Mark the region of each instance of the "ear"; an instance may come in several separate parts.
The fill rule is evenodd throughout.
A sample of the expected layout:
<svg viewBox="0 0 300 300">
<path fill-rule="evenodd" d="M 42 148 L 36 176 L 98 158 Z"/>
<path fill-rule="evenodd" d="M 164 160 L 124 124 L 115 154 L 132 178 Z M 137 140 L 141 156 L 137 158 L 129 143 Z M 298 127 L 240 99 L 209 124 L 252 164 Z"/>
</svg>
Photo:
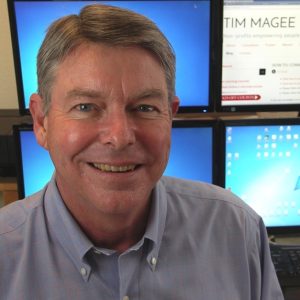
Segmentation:
<svg viewBox="0 0 300 300">
<path fill-rule="evenodd" d="M 176 115 L 177 112 L 179 107 L 180 101 L 178 97 L 176 96 L 175 95 L 171 103 L 172 117 L 175 115 Z"/>
<path fill-rule="evenodd" d="M 46 149 L 48 149 L 47 140 L 47 117 L 44 113 L 43 108 L 43 101 L 41 97 L 37 94 L 32 94 L 30 98 L 30 102 L 29 106 L 30 110 L 33 120 L 33 125 L 34 131 L 37 141 L 40 145 Z"/>
</svg>

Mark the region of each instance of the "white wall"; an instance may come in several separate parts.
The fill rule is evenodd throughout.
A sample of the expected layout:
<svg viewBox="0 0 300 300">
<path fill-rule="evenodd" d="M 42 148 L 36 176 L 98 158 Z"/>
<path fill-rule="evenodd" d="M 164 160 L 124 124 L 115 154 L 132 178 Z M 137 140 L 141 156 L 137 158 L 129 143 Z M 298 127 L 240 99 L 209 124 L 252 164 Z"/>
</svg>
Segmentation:
<svg viewBox="0 0 300 300">
<path fill-rule="evenodd" d="M 8 13 L 6 0 L 0 0 L 0 109 L 18 109 L 18 102 L 16 86 L 13 58 L 10 31 Z"/>
</svg>

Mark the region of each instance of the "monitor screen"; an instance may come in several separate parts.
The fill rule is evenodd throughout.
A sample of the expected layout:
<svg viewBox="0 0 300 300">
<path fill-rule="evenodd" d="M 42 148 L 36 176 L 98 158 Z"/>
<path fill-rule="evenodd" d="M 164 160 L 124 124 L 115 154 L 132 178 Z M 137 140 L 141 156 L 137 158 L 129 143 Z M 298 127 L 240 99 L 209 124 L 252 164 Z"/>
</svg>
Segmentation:
<svg viewBox="0 0 300 300">
<path fill-rule="evenodd" d="M 183 121 L 174 121 L 172 131 L 172 141 L 169 162 L 165 171 L 164 175 L 199 181 L 204 181 L 210 183 L 215 183 L 214 161 L 215 163 L 214 156 L 215 131 L 216 126 L 214 121 L 189 121 L 185 120 Z"/>
<path fill-rule="evenodd" d="M 218 73 L 213 63 L 216 59 L 216 54 L 212 54 L 212 50 L 217 52 L 216 39 L 210 39 L 214 31 L 218 31 L 216 17 L 214 17 L 219 8 L 219 1 L 212 0 L 176 1 L 165 0 L 151 1 L 135 1 L 131 0 L 119 1 L 90 1 L 54 0 L 48 1 L 8 0 L 12 39 L 13 44 L 20 109 L 22 114 L 29 113 L 29 99 L 31 94 L 37 91 L 36 60 L 37 53 L 49 24 L 57 18 L 70 14 L 78 14 L 83 6 L 93 3 L 104 3 L 129 9 L 145 15 L 155 22 L 170 41 L 176 54 L 177 60 L 176 65 L 177 69 L 176 76 L 176 92 L 181 100 L 180 112 L 204 112 L 212 110 L 212 100 L 217 90 L 216 86 L 211 93 L 212 75 Z"/>
<path fill-rule="evenodd" d="M 42 189 L 47 183 L 50 180 L 54 170 L 54 166 L 51 160 L 49 153 L 37 143 L 33 130 L 32 125 L 22 125 L 18 126 L 14 126 L 14 133 L 17 156 L 17 178 L 19 197 L 22 198 L 30 195 Z"/>
<path fill-rule="evenodd" d="M 220 110 L 233 112 L 238 111 L 300 111 L 300 105 L 300 0 L 225 0 L 223 16 L 223 45 L 222 68 L 222 93 Z"/>
<path fill-rule="evenodd" d="M 172 143 L 169 162 L 164 175 L 188 179 L 205 181 L 211 183 L 214 181 L 214 173 L 213 169 L 214 157 L 214 141 L 215 123 L 211 121 L 174 121 L 172 132 Z M 30 195 L 38 191 L 44 187 L 50 179 L 54 171 L 54 166 L 51 160 L 48 152 L 37 143 L 32 127 L 32 125 L 19 125 L 14 127 L 14 134 L 16 143 L 17 155 L 17 169 L 19 197 L 22 198 Z"/>
<path fill-rule="evenodd" d="M 239 196 L 259 214 L 261 215 L 268 229 L 277 230 L 300 226 L 300 119 L 267 119 L 265 120 L 253 120 L 225 121 L 223 133 L 224 141 L 223 174 L 224 175 L 223 186 Z"/>
</svg>

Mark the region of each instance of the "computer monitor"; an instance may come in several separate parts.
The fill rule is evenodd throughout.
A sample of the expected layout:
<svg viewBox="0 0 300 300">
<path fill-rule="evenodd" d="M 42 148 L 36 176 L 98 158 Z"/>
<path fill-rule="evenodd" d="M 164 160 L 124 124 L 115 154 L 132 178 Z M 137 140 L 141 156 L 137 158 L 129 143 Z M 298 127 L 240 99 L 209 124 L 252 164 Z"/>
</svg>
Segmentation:
<svg viewBox="0 0 300 300">
<path fill-rule="evenodd" d="M 300 105 L 300 0 L 225 0 L 223 16 L 223 45 L 222 68 L 222 97 L 217 104 L 218 110 L 231 112 L 242 111 L 300 111 Z"/>
<path fill-rule="evenodd" d="M 36 60 L 37 53 L 49 24 L 56 19 L 67 14 L 77 14 L 83 6 L 93 3 L 104 3 L 129 9 L 145 15 L 155 22 L 170 41 L 177 55 L 176 91 L 181 100 L 180 112 L 206 112 L 213 110 L 213 99 L 220 96 L 220 85 L 215 77 L 220 75 L 221 68 L 220 64 L 221 56 L 221 34 L 217 40 L 215 33 L 219 33 L 222 25 L 218 16 L 222 10 L 220 0 L 184 0 L 172 1 L 168 0 L 144 1 L 127 0 L 123 1 L 52 0 L 48 1 L 24 0 L 7 0 L 9 12 L 18 92 L 20 110 L 21 114 L 29 114 L 29 99 L 31 94 L 37 91 Z"/>
<path fill-rule="evenodd" d="M 300 119 L 265 119 L 247 120 L 225 121 L 222 125 L 223 148 L 222 171 L 223 176 L 221 185 L 239 196 L 259 214 L 261 215 L 270 233 L 278 233 L 291 232 L 300 229 Z"/>
<path fill-rule="evenodd" d="M 172 131 L 172 141 L 169 161 L 166 169 L 164 175 L 211 183 L 216 183 L 215 158 L 216 140 L 215 138 L 217 125 L 217 121 L 199 120 L 184 120 L 180 121 L 174 121 Z"/>
<path fill-rule="evenodd" d="M 54 167 L 49 154 L 46 150 L 37 143 L 32 125 L 27 125 L 17 125 L 13 127 L 13 131 L 15 143 L 16 154 L 17 181 L 19 197 L 20 199 L 30 195 L 42 189 L 51 178 L 54 171 Z"/>
<path fill-rule="evenodd" d="M 215 151 L 214 148 L 214 136 L 216 128 L 215 122 L 211 121 L 174 121 L 172 131 L 172 143 L 169 162 L 164 174 L 168 176 L 179 177 L 186 179 L 199 180 L 213 183 L 215 179 L 214 164 Z M 44 187 L 51 178 L 54 171 L 54 166 L 51 160 L 48 152 L 37 143 L 33 130 L 32 125 L 16 125 L 14 128 L 14 134 L 17 153 L 17 173 L 19 197 L 22 198 L 38 191 Z"/>
</svg>

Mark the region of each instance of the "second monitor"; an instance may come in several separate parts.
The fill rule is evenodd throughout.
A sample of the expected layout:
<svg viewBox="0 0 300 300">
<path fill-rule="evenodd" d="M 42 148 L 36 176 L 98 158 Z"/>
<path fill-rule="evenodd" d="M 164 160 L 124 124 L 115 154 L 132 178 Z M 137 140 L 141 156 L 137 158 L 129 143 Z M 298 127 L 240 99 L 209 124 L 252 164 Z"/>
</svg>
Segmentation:
<svg viewBox="0 0 300 300">
<path fill-rule="evenodd" d="M 211 183 L 215 183 L 215 137 L 216 123 L 213 121 L 174 121 L 172 131 L 172 143 L 170 153 L 170 158 L 166 169 L 164 175 L 204 181 Z M 17 163 L 18 185 L 19 197 L 22 198 L 38 191 L 44 187 L 51 178 L 54 171 L 54 166 L 47 151 L 40 146 L 37 142 L 31 125 L 14 126 L 14 133 L 17 151 Z"/>
</svg>

